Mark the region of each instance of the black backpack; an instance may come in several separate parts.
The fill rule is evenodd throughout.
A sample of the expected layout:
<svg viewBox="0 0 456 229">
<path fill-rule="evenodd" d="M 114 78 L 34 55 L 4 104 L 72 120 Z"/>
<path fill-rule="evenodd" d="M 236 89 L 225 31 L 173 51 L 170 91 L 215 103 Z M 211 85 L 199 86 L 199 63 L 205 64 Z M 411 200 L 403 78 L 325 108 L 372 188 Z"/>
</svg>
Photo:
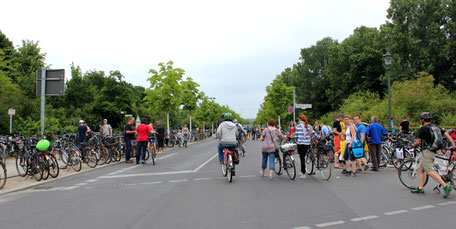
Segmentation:
<svg viewBox="0 0 456 229">
<path fill-rule="evenodd" d="M 429 127 L 430 131 L 432 138 L 432 142 L 428 143 L 427 142 L 428 148 L 429 150 L 434 151 L 434 152 L 443 148 L 443 137 L 440 128 L 432 124 L 431 124 L 427 126 Z"/>
</svg>

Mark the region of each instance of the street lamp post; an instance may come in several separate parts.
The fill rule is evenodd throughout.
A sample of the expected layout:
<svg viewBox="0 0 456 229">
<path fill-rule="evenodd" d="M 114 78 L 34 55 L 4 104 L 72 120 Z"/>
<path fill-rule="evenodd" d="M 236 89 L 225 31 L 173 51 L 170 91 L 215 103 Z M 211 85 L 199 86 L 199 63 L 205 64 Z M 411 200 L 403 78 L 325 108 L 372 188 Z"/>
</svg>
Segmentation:
<svg viewBox="0 0 456 229">
<path fill-rule="evenodd" d="M 388 78 L 388 99 L 389 117 L 389 127 L 390 131 L 392 129 L 391 118 L 392 118 L 391 113 L 391 88 L 390 90 L 391 85 L 390 80 L 390 76 L 392 60 L 392 55 L 388 52 L 384 55 L 384 59 L 387 70 Z"/>
</svg>

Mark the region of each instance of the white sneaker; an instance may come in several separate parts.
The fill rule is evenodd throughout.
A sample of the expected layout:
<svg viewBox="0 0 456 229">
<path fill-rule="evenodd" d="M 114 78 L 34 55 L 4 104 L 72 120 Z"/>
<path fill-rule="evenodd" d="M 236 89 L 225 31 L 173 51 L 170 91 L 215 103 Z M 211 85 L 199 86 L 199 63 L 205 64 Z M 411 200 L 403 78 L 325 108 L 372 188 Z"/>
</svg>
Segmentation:
<svg viewBox="0 0 456 229">
<path fill-rule="evenodd" d="M 301 174 L 300 177 L 302 179 L 306 179 L 306 174 Z"/>
</svg>

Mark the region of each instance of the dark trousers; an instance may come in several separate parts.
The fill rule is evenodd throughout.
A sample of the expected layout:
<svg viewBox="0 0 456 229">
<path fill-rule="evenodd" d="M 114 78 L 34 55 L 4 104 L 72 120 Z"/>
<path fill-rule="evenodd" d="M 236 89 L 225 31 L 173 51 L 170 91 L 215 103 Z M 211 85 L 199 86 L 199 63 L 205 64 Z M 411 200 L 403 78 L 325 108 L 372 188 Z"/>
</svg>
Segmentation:
<svg viewBox="0 0 456 229">
<path fill-rule="evenodd" d="M 143 161 L 145 161 L 145 156 L 147 148 L 148 142 L 149 141 L 138 141 L 140 142 L 136 142 L 138 143 L 138 147 L 136 153 L 136 161 L 138 164 L 140 160 L 140 156 Z"/>
<path fill-rule="evenodd" d="M 305 159 L 306 155 L 310 148 L 310 145 L 299 145 L 298 143 L 297 148 L 300 159 L 301 165 L 301 172 L 302 174 L 306 174 L 306 168 Z"/>
<path fill-rule="evenodd" d="M 125 160 L 128 160 L 126 161 L 130 160 L 131 154 L 130 156 L 131 148 L 131 140 L 125 140 L 126 149 L 125 156 Z"/>
<path fill-rule="evenodd" d="M 381 144 L 369 144 L 369 153 L 372 163 L 372 168 L 374 169 L 378 169 L 379 167 L 380 160 L 381 148 Z"/>
</svg>

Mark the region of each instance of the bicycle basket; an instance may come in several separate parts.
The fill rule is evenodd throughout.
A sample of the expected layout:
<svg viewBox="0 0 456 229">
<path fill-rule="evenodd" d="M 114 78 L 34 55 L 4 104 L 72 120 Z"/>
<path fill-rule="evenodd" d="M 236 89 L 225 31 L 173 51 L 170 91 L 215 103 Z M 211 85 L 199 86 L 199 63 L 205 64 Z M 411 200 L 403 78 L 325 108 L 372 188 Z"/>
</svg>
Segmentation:
<svg viewBox="0 0 456 229">
<path fill-rule="evenodd" d="M 45 151 L 50 147 L 50 143 L 49 141 L 44 139 L 45 140 L 40 140 L 36 145 L 36 149 L 40 150 L 41 151 Z"/>
<path fill-rule="evenodd" d="M 295 151 L 296 149 L 296 144 L 290 143 L 286 143 L 288 144 L 282 144 L 284 145 L 280 146 L 280 150 L 283 152 Z"/>
</svg>

